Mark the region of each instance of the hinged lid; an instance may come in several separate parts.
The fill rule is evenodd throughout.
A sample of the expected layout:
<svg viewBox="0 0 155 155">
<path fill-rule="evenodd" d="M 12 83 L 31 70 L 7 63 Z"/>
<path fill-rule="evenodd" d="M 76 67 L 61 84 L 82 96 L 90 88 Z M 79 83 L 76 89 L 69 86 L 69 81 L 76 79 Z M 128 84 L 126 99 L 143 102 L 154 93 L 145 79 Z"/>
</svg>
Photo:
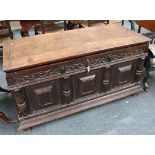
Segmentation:
<svg viewBox="0 0 155 155">
<path fill-rule="evenodd" d="M 19 40 L 14 40 L 4 43 L 3 60 L 3 69 L 7 72 L 15 70 L 24 69 L 45 64 L 46 64 L 63 60 L 87 55 L 95 53 L 109 49 L 112 49 L 127 46 L 129 45 L 145 43 L 150 41 L 150 39 L 130 30 L 126 29 L 121 26 L 113 24 L 98 26 L 86 28 L 67 31 L 62 32 L 50 33 L 42 35 L 27 37 L 23 38 Z"/>
</svg>

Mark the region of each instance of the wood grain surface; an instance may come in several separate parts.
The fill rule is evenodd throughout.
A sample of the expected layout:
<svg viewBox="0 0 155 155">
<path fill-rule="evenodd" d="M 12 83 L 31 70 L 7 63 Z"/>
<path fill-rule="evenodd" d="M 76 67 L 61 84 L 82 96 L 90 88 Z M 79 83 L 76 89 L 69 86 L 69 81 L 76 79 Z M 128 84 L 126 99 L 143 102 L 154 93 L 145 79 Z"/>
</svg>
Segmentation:
<svg viewBox="0 0 155 155">
<path fill-rule="evenodd" d="M 9 41 L 4 43 L 3 62 L 3 67 L 4 71 L 9 71 L 23 69 L 28 68 L 53 62 L 65 60 L 71 58 L 76 58 L 82 56 L 93 54 L 102 51 L 126 46 L 134 44 L 139 44 L 150 41 L 149 39 L 137 33 L 122 27 L 122 26 L 111 24 L 104 26 L 104 25 L 86 28 L 54 33 L 35 36 L 23 38 L 19 40 L 15 40 Z"/>
</svg>

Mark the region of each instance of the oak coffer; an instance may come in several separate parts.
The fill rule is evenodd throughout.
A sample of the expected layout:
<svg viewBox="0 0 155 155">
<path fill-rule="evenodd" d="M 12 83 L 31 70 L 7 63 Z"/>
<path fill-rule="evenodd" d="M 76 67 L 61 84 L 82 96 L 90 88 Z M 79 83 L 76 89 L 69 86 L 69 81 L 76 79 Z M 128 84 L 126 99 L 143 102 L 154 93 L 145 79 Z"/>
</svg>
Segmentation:
<svg viewBox="0 0 155 155">
<path fill-rule="evenodd" d="M 3 65 L 4 73 L 5 71 L 9 90 L 10 90 L 18 111 L 19 126 L 19 130 L 21 130 L 56 119 L 84 110 L 107 103 L 114 100 L 139 92 L 143 90 L 141 84 L 143 73 L 144 60 L 147 55 L 147 51 L 149 43 L 149 39 L 141 35 L 117 25 L 102 25 L 104 26 L 99 26 L 54 33 L 28 37 L 18 40 L 9 41 L 4 44 Z"/>
</svg>

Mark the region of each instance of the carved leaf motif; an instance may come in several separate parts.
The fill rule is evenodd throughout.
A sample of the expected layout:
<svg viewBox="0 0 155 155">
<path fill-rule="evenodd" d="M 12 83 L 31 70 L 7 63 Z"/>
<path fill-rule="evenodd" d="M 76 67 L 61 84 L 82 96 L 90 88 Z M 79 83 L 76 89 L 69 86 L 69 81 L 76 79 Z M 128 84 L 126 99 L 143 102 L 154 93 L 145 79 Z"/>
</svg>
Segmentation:
<svg viewBox="0 0 155 155">
<path fill-rule="evenodd" d="M 23 76 L 15 79 L 15 83 L 18 84 L 26 83 L 34 80 L 46 78 L 46 77 L 59 75 L 66 72 L 74 71 L 79 69 L 83 69 L 85 68 L 84 64 L 80 63 L 77 64 L 67 65 L 65 65 L 61 66 L 55 69 L 51 69 L 44 71 L 39 72 L 31 74 L 32 75 Z"/>
<path fill-rule="evenodd" d="M 92 59 L 90 60 L 90 64 L 92 67 L 98 65 L 105 64 L 103 63 L 114 61 L 120 59 L 126 58 L 132 56 L 140 54 L 143 54 L 144 53 L 142 49 L 141 50 L 137 50 L 130 52 L 132 51 L 127 52 L 117 53 L 112 53 L 105 56 L 101 58 Z"/>
<path fill-rule="evenodd" d="M 70 65 L 66 65 L 65 68 L 66 73 L 67 72 L 76 70 L 80 69 L 84 69 L 85 68 L 84 64 L 80 63 L 77 64 Z"/>
<path fill-rule="evenodd" d="M 60 73 L 59 69 L 60 70 L 59 68 L 56 69 L 52 70 L 52 69 L 45 71 L 43 71 L 29 75 L 20 77 L 16 79 L 15 80 L 16 85 L 17 84 L 29 82 L 33 80 L 40 79 L 53 75 L 56 75 Z"/>
<path fill-rule="evenodd" d="M 34 80 L 36 76 L 35 72 L 34 74 L 27 76 L 25 76 L 15 79 L 15 83 L 18 84 L 28 82 Z"/>
<path fill-rule="evenodd" d="M 108 61 L 107 60 L 104 56 L 103 58 L 99 58 L 90 60 L 90 65 L 93 66 L 97 65 L 98 64 L 102 64 Z"/>
</svg>

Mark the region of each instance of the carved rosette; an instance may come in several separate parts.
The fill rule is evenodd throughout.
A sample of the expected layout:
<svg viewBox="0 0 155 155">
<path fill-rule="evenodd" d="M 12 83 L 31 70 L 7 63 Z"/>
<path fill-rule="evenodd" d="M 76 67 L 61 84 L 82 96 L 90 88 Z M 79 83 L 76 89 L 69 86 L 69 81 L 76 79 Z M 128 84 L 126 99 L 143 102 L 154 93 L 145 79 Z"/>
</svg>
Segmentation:
<svg viewBox="0 0 155 155">
<path fill-rule="evenodd" d="M 25 94 L 23 91 L 25 90 L 18 89 L 13 92 L 15 100 L 16 100 L 16 104 L 18 109 L 18 113 L 21 118 L 27 116 L 29 114 L 29 110 L 27 109 L 29 109 L 26 103 L 26 99 Z"/>
</svg>

